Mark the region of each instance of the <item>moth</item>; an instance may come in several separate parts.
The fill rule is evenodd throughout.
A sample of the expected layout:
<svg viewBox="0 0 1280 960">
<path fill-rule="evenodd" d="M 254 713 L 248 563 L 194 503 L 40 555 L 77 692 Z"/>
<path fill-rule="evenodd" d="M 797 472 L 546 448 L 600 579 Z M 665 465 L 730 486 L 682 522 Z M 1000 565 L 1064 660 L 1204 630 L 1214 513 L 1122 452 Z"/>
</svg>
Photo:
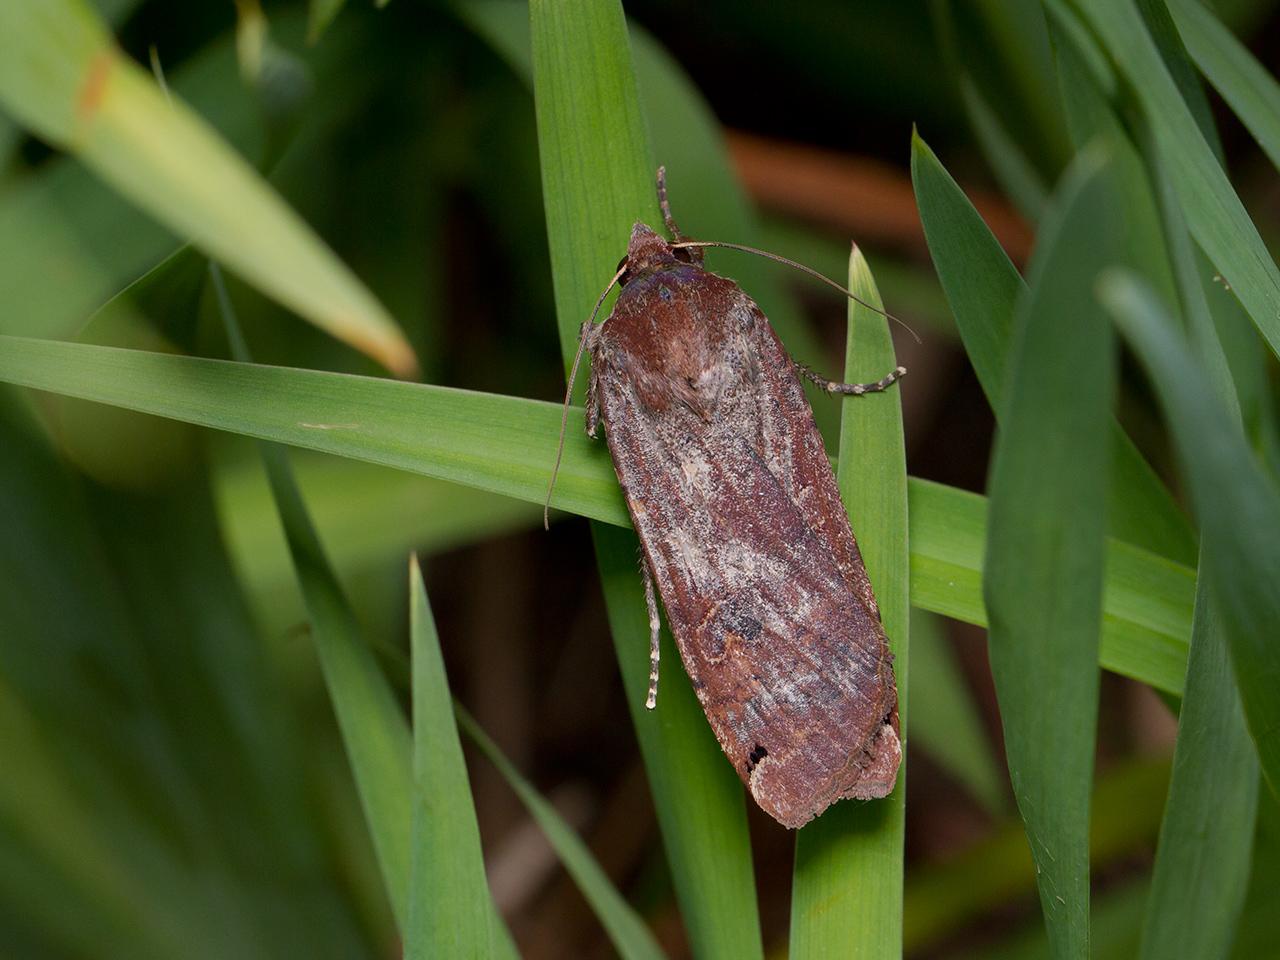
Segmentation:
<svg viewBox="0 0 1280 960">
<path fill-rule="evenodd" d="M 760 807 L 786 827 L 799 828 L 840 798 L 879 799 L 893 790 L 901 757 L 894 672 L 876 601 L 801 380 L 805 376 L 830 393 L 859 395 L 884 390 L 906 372 L 900 367 L 871 385 L 831 382 L 793 361 L 759 307 L 732 281 L 703 269 L 702 247 L 739 245 L 685 240 L 674 223 L 660 168 L 657 191 L 670 242 L 639 221 L 632 230 L 626 256 L 584 328 L 569 387 L 585 349 L 591 358 L 586 429 L 594 439 L 602 425 L 626 504 L 642 546 L 641 566 L 651 629 L 651 665 L 647 707 L 656 703 L 660 624 L 655 585 L 692 685 L 724 752 Z M 614 284 L 622 287 L 611 314 L 598 326 L 593 320 Z"/>
</svg>

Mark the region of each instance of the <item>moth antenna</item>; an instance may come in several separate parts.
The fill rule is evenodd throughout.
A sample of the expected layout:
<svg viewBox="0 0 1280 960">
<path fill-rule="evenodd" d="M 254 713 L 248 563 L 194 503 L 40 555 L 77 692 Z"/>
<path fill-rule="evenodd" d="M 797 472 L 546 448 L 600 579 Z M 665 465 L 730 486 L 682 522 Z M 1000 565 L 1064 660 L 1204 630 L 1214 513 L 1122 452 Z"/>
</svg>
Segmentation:
<svg viewBox="0 0 1280 960">
<path fill-rule="evenodd" d="M 567 424 L 573 388 L 585 348 L 596 318 L 607 296 L 618 283 L 626 271 L 625 261 L 598 299 L 587 322 L 583 325 L 578 345 L 570 371 L 564 401 L 556 456 L 544 503 L 544 530 L 549 530 L 549 507 L 555 482 L 562 459 L 567 429 Z"/>
<path fill-rule="evenodd" d="M 899 318 L 885 310 L 867 302 L 845 287 L 816 270 L 801 263 L 771 252 L 745 245 L 730 242 L 681 240 L 671 244 L 671 248 L 686 248 L 717 247 L 731 249 L 763 257 L 799 270 L 841 292 L 860 305 L 900 325 L 912 336 L 917 343 L 922 343 L 921 339 L 912 328 Z"/>
<path fill-rule="evenodd" d="M 657 193 L 661 211 L 665 225 L 673 240 L 678 244 L 684 238 L 675 221 L 672 213 L 667 191 L 665 166 L 659 166 L 656 175 Z"/>
</svg>

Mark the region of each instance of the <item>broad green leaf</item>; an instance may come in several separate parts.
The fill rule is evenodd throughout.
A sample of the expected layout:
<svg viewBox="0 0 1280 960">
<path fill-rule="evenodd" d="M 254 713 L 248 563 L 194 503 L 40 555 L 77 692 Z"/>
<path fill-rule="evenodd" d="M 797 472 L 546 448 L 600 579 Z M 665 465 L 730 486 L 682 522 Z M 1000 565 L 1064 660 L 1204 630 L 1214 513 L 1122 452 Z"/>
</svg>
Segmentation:
<svg viewBox="0 0 1280 960">
<path fill-rule="evenodd" d="M 417 364 L 403 335 L 378 301 L 242 158 L 217 137 L 197 115 L 179 101 L 167 99 L 148 74 L 121 53 L 96 15 L 82 0 L 19 0 L 0 5 L 0 105 L 46 140 L 72 152 L 123 195 L 307 319 L 376 358 L 401 375 L 412 372 Z"/>
<path fill-rule="evenodd" d="M 967 789 L 989 815 L 999 815 L 1008 809 L 1006 778 L 1003 768 L 994 755 L 990 737 L 985 728 L 977 705 L 945 636 L 944 625 L 938 617 L 917 609 L 911 618 L 912 659 L 911 663 L 912 705 L 912 736 L 914 745 Z"/>
<path fill-rule="evenodd" d="M 1180 35 L 1196 65 L 1254 137 L 1273 164 L 1280 168 L 1280 83 L 1206 6 L 1196 0 L 1170 0 L 1169 6 Z"/>
<path fill-rule="evenodd" d="M 1105 239 L 1112 228 L 1112 203 L 1106 172 L 1096 155 L 1085 154 L 1070 168 L 1041 227 L 1027 294 L 1021 301 L 1000 430 L 997 435 L 989 484 L 991 511 L 984 594 L 990 618 L 989 647 L 1014 795 L 1027 829 L 1053 955 L 1061 960 L 1089 957 L 1089 889 L 1088 822 L 1098 698 L 1098 639 L 1101 626 L 1108 443 L 1105 429 L 1115 385 L 1110 328 L 1103 313 L 1080 299 L 1115 254 Z"/>
<path fill-rule="evenodd" d="M 912 178 L 928 245 L 971 363 L 998 419 L 1007 409 L 1003 400 L 1015 305 L 1026 286 L 981 217 L 923 140 L 914 135 L 912 149 Z M 1170 495 L 1117 423 L 1110 428 L 1112 438 L 1109 528 L 1112 535 L 1187 564 L 1193 561 L 1197 552 L 1189 525 Z"/>
<path fill-rule="evenodd" d="M 386 889 L 401 930 L 407 929 L 412 845 L 411 825 L 414 791 L 410 727 L 371 649 L 364 643 L 348 601 L 333 572 L 293 477 L 285 448 L 264 443 L 261 453 L 310 619 L 311 633 L 366 817 Z M 234 355 L 248 357 L 225 287 L 215 265 L 210 269 Z"/>
<path fill-rule="evenodd" d="M 1271 257 L 1165 65 L 1132 0 L 1070 0 L 1097 36 L 1141 108 L 1180 200 L 1192 234 L 1233 290 L 1274 352 L 1280 353 L 1280 271 Z"/>
<path fill-rule="evenodd" d="M 422 474 L 538 504 L 544 499 L 562 413 L 558 404 L 382 379 L 13 337 L 0 337 L 0 380 Z M 1183 566 L 1123 542 L 1109 544 L 1101 665 L 1176 695 L 1181 690 L 1191 618 L 1195 574 Z M 912 603 L 917 607 L 985 626 L 981 579 L 987 508 L 983 497 L 913 477 L 909 482 Z M 605 448 L 570 429 L 554 501 L 558 507 L 616 526 L 630 525 Z M 569 423 L 582 423 L 583 410 L 572 408 Z M 627 694 L 643 697 L 644 682 Z M 636 657 L 644 668 L 647 652 Z"/>
<path fill-rule="evenodd" d="M 410 563 L 410 627 L 413 685 L 413 760 L 412 845 L 407 922 L 404 935 L 406 960 L 425 960 L 437 957 L 493 957 L 493 940 L 502 934 L 490 928 L 493 906 L 486 880 L 478 825 L 436 629 L 417 560 L 414 556 Z"/>
<path fill-rule="evenodd" d="M 840 491 L 873 586 L 895 663 L 902 757 L 896 788 L 886 799 L 864 803 L 839 803 L 797 833 L 792 893 L 790 958 L 837 957 L 893 958 L 902 956 L 902 900 L 906 773 L 910 577 L 907 480 L 899 385 L 885 392 L 844 399 L 838 469 Z M 850 299 L 844 376 L 847 383 L 876 381 L 898 366 L 885 317 Z M 865 260 L 855 247 L 848 262 L 849 289 L 873 307 L 882 308 L 880 296 Z"/>
<path fill-rule="evenodd" d="M 519 773 L 494 742 L 467 712 L 457 707 L 457 723 L 508 782 L 539 826 L 606 930 L 619 955 L 626 960 L 644 960 L 663 956 L 653 935 L 642 919 L 618 892 L 587 846 L 546 799 Z"/>
<path fill-rule="evenodd" d="M 623 13 L 618 0 L 536 0 L 530 6 L 533 73 L 543 191 L 559 331 L 567 371 L 581 326 L 616 266 L 634 221 L 660 222 L 654 185 L 655 166 L 646 136 Z M 684 677 L 671 684 L 671 665 L 655 711 L 643 710 L 645 684 L 630 677 L 648 662 L 648 635 L 633 536 L 596 526 L 597 554 L 613 636 L 684 920 L 696 956 L 746 958 L 762 955 L 742 789 L 712 736 Z M 679 775 L 692 767 L 704 771 L 698 778 Z M 678 657 L 667 655 L 666 664 L 678 664 Z"/>
<path fill-rule="evenodd" d="M 1162 306 L 1138 280 L 1119 271 L 1106 277 L 1100 293 L 1149 373 L 1166 414 L 1201 527 L 1205 553 L 1205 567 L 1217 613 L 1228 642 L 1248 726 L 1273 794 L 1280 786 L 1280 653 L 1271 639 L 1280 620 L 1280 596 L 1273 587 L 1280 581 L 1280 495 L 1254 458 L 1223 404 L 1215 397 L 1205 375 L 1175 334 Z"/>
</svg>

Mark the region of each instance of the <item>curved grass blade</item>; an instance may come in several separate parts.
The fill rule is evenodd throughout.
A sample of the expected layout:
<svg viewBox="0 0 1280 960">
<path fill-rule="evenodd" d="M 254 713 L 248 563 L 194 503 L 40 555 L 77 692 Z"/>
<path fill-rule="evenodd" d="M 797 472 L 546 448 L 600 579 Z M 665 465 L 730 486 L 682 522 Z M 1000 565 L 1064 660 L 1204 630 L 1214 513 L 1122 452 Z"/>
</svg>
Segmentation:
<svg viewBox="0 0 1280 960">
<path fill-rule="evenodd" d="M 561 414 L 558 404 L 382 379 L 59 342 L 0 336 L 0 380 L 421 474 L 542 505 Z M 1181 565 L 1123 542 L 1110 542 L 1101 663 L 1106 668 L 1174 694 L 1181 692 L 1193 603 L 1194 573 Z M 986 501 L 981 496 L 912 477 L 909 481 L 912 603 L 924 609 L 985 626 L 981 576 L 986 526 Z M 624 528 L 630 523 L 605 449 L 570 429 L 555 500 L 557 507 Z M 580 422 L 583 412 L 575 407 L 570 422 Z M 691 767 L 703 763 L 690 753 Z M 675 740 L 690 731 L 673 731 Z"/>
<path fill-rule="evenodd" d="M 1248 725 L 1272 793 L 1280 790 L 1280 652 L 1272 641 L 1280 617 L 1280 596 L 1274 588 L 1280 580 L 1280 496 L 1252 455 L 1242 435 L 1185 346 L 1173 334 L 1164 310 L 1138 279 L 1118 271 L 1105 277 L 1099 293 L 1151 376 L 1166 415 L 1199 519 L 1205 546 L 1205 571 L 1229 645 Z"/>
<path fill-rule="evenodd" d="M 1094 31 L 1144 111 L 1194 237 L 1232 288 L 1273 351 L 1280 354 L 1280 271 L 1271 257 L 1165 65 L 1132 0 L 1070 0 Z"/>
<path fill-rule="evenodd" d="M 1173 771 L 1141 937 L 1141 957 L 1150 960 L 1173 955 L 1198 960 L 1224 956 L 1229 949 L 1246 895 L 1258 791 L 1258 762 L 1246 726 L 1230 663 L 1226 638 L 1211 595 L 1209 569 L 1217 558 L 1202 548 L 1184 697 L 1181 708 Z M 1230 370 L 1211 317 L 1201 272 L 1171 184 L 1155 151 L 1147 151 L 1148 168 L 1157 192 L 1189 337 L 1242 438 L 1243 427 Z"/>
<path fill-rule="evenodd" d="M 1016 303 L 1026 286 L 978 213 L 920 136 L 912 135 L 912 176 L 919 210 L 929 248 L 968 355 L 997 418 L 1005 414 L 1003 398 Z M 1189 525 L 1169 493 L 1117 423 L 1110 428 L 1112 440 L 1109 521 L 1111 535 L 1185 563 L 1195 562 L 1196 546 Z"/>
<path fill-rule="evenodd" d="M 533 76 L 545 207 L 559 329 L 566 370 L 578 339 L 578 330 L 617 264 L 633 221 L 659 222 L 652 161 L 641 110 L 623 13 L 617 0 L 536 0 L 530 6 Z M 644 683 L 626 682 L 626 693 L 644 758 L 682 913 L 696 956 L 746 958 L 762 954 L 742 789 L 710 733 L 685 678 L 673 684 L 670 669 L 656 711 L 643 710 Z M 607 608 L 624 679 L 648 662 L 648 630 L 636 621 L 644 615 L 634 536 L 598 527 L 594 530 Z M 550 467 L 550 444 L 542 452 L 543 472 Z M 697 779 L 684 776 L 693 768 L 703 771 Z"/>
<path fill-rule="evenodd" d="M 73 153 L 122 194 L 177 232 L 230 266 L 263 291 L 307 319 L 372 356 L 399 374 L 415 371 L 416 359 L 399 329 L 376 299 L 282 199 L 188 107 L 162 93 L 149 76 L 115 46 L 106 28 L 83 0 L 19 0 L 0 5 L 0 104 L 41 137 Z"/>
<path fill-rule="evenodd" d="M 456 706 L 458 725 L 504 777 L 536 822 L 605 928 L 620 956 L 627 960 L 647 960 L 664 956 L 653 935 L 642 919 L 618 892 L 587 846 L 559 814 L 515 768 L 469 713 Z"/>
<path fill-rule="evenodd" d="M 496 955 L 495 941 L 503 937 L 486 881 L 480 836 L 436 629 L 416 556 L 410 559 L 410 631 L 412 655 L 414 744 L 413 749 L 412 859 L 404 955 L 407 960 L 425 960 L 436 957 L 488 957 Z"/>
<path fill-rule="evenodd" d="M 414 549 L 427 556 L 517 530 L 530 530 L 542 520 L 539 507 L 471 488 L 362 463 L 299 451 L 290 456 L 294 475 L 339 580 L 347 583 L 397 564 Z M 240 457 L 238 449 L 218 458 L 213 480 L 222 529 L 233 562 L 266 635 L 282 635 L 306 616 L 296 591 L 293 568 L 267 483 L 255 459 Z"/>
<path fill-rule="evenodd" d="M 411 771 L 412 743 L 409 726 L 371 650 L 362 642 L 353 612 L 331 567 L 294 480 L 285 448 L 263 443 L 261 454 L 310 619 L 312 636 L 368 824 L 387 893 L 401 930 L 407 929 L 413 783 Z M 218 268 L 210 264 L 210 274 L 234 355 L 246 359 L 249 355 Z"/>
<path fill-rule="evenodd" d="M 866 803 L 839 803 L 797 833 L 793 878 L 790 944 L 790 958 L 839 957 L 893 958 L 902 956 L 902 900 L 907 738 L 909 596 L 908 501 L 900 391 L 894 390 L 843 400 L 838 476 L 840 490 L 876 595 L 895 664 L 903 758 L 894 792 L 883 800 Z M 851 300 L 848 309 L 845 381 L 866 382 L 877 379 L 898 365 L 885 317 Z M 848 265 L 849 289 L 870 305 L 883 306 L 867 262 L 855 246 Z"/>
<path fill-rule="evenodd" d="M 1088 829 L 1098 694 L 1098 639 L 1101 626 L 1108 443 L 1105 429 L 1114 387 L 1111 329 L 1101 311 L 1081 306 L 1080 295 L 1113 259 L 1106 239 L 1113 202 L 1105 169 L 1092 154 L 1084 154 L 1068 172 L 1042 227 L 1027 296 L 1023 299 L 989 485 L 991 513 L 984 593 L 990 618 L 989 643 L 992 672 L 1000 707 L 1013 790 L 1037 867 L 1037 882 L 1053 955 L 1061 960 L 1088 957 L 1089 878 Z"/>
<path fill-rule="evenodd" d="M 1249 131 L 1275 166 L 1280 169 L 1280 83 L 1206 6 L 1196 0 L 1170 0 L 1169 6 L 1180 35 L 1196 65 Z"/>
</svg>

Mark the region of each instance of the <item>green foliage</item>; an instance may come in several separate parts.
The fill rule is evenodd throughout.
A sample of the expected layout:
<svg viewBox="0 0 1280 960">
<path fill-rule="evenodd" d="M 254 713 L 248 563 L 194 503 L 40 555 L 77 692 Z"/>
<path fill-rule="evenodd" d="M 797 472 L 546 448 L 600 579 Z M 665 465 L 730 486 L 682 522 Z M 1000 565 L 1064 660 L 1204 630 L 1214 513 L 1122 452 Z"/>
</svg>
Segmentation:
<svg viewBox="0 0 1280 960">
<path fill-rule="evenodd" d="M 1101 613 L 1107 462 L 1106 421 L 1114 390 L 1110 326 L 1099 305 L 1086 303 L 1083 311 L 1071 301 L 1074 291 L 1089 290 L 1113 254 L 1103 238 L 1115 236 L 1108 216 L 1113 206 L 1105 169 L 1096 155 L 1084 154 L 1076 161 L 1057 190 L 1043 224 L 1026 294 L 1020 301 L 1002 422 L 993 456 L 985 591 L 992 673 L 1000 703 L 1013 795 L 1027 827 L 1053 957 L 1089 957 L 1088 787 L 1092 779 L 1099 680 L 1095 666 Z"/>
<path fill-rule="evenodd" d="M 1280 872 L 1280 453 L 1273 382 L 1280 345 L 1280 270 L 1246 210 L 1260 208 L 1247 171 L 1280 165 L 1280 85 L 1232 29 L 1276 15 L 1267 0 L 1069 0 L 797 7 L 633 1 L 612 0 L 462 0 L 427 6 L 325 0 L 168 13 L 136 0 L 13 0 L 0 4 L 0 508 L 0 742 L 0 955 L 53 957 L 516 956 L 516 944 L 485 882 L 519 844 L 493 845 L 479 783 L 496 768 L 622 957 L 659 958 L 668 943 L 702 958 L 952 955 L 955 937 L 995 914 L 1040 922 L 991 924 L 977 955 L 1001 957 L 1266 957 Z M 850 288 L 929 331 L 922 365 L 890 393 L 814 403 L 895 655 L 905 763 L 887 800 L 840 804 L 798 833 L 789 881 L 773 824 L 755 820 L 664 630 L 658 709 L 644 710 L 650 636 L 630 525 L 605 446 L 583 437 L 580 374 L 553 503 L 557 516 L 587 517 L 631 728 L 609 745 L 634 739 L 658 835 L 611 827 L 637 850 L 624 873 L 541 785 L 546 756 L 507 758 L 461 706 L 488 677 L 453 670 L 464 646 L 431 554 L 535 526 L 561 425 L 557 380 L 636 220 L 660 225 L 653 172 L 666 164 L 676 216 L 690 236 L 761 245 L 842 273 L 848 237 L 793 219 L 804 179 L 787 160 L 726 137 L 716 115 L 750 129 L 764 72 L 796 102 L 821 101 L 838 116 L 827 143 L 906 142 L 911 118 L 910 181 L 932 269 L 893 246 L 848 259 Z M 971 368 L 996 422 L 987 497 L 907 473 L 915 402 L 942 407 L 921 370 L 954 360 Z M 773 264 L 711 250 L 708 261 L 756 298 L 793 356 L 828 372 L 833 363 Z M 907 769 L 915 785 L 943 771 L 975 800 L 971 845 L 940 859 L 934 837 L 907 837 Z M 1145 684 L 1179 713 L 1173 754 L 1144 760 L 1130 742 L 1099 668 Z M 876 380 L 897 363 L 891 327 L 875 309 L 849 303 L 844 379 Z M 944 617 L 986 628 L 1009 779 L 968 680 L 984 664 L 957 658 Z M 1025 278 L 987 224 L 976 158 L 1037 233 Z M 1253 138 L 1219 138 L 1201 76 Z M 913 788 L 912 829 L 939 821 L 931 791 Z M 759 226 L 735 168 L 772 209 Z M 702 63 L 712 26 L 736 45 Z M 140 64 L 149 54 L 167 70 L 163 88 Z M 545 935 L 526 915 L 511 927 L 521 938 Z M 803 175 L 855 176 L 840 160 Z M 469 773 L 459 727 L 484 763 Z M 1119 363 L 1113 327 L 1141 366 Z M 373 362 L 422 383 L 373 376 Z"/>
</svg>

